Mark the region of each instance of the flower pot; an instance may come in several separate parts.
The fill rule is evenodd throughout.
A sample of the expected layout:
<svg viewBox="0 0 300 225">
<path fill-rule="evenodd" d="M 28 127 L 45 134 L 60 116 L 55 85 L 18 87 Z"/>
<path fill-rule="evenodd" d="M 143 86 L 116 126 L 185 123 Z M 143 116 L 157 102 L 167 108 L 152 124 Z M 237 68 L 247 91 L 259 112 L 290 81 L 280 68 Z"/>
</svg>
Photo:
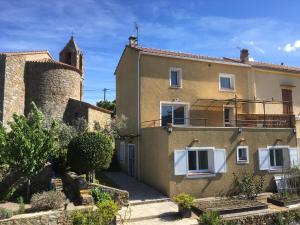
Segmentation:
<svg viewBox="0 0 300 225">
<path fill-rule="evenodd" d="M 183 207 L 179 205 L 178 208 L 180 215 L 182 218 L 190 218 L 192 214 L 192 210 L 189 208 L 183 208 Z"/>
</svg>

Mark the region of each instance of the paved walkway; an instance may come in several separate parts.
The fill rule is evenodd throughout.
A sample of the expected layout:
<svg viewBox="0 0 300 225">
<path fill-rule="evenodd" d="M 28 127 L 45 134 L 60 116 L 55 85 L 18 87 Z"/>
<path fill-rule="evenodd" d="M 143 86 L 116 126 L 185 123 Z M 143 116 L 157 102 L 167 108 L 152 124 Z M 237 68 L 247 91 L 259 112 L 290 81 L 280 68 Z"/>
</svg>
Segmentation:
<svg viewBox="0 0 300 225">
<path fill-rule="evenodd" d="M 129 225 L 136 225 L 140 224 L 147 225 L 163 225 L 163 224 L 167 225 L 171 224 L 180 225 L 197 225 L 197 219 L 180 219 L 178 212 L 178 208 L 176 204 L 170 201 L 164 202 L 153 203 L 134 205 L 127 208 L 124 207 L 120 212 L 121 216 L 127 220 Z"/>
<path fill-rule="evenodd" d="M 134 205 L 137 204 L 141 204 L 155 202 L 167 201 L 170 199 L 165 196 L 149 186 L 142 183 L 122 172 L 104 172 L 105 177 L 106 176 L 115 183 L 123 189 L 129 192 L 129 200 L 130 204 Z"/>
</svg>

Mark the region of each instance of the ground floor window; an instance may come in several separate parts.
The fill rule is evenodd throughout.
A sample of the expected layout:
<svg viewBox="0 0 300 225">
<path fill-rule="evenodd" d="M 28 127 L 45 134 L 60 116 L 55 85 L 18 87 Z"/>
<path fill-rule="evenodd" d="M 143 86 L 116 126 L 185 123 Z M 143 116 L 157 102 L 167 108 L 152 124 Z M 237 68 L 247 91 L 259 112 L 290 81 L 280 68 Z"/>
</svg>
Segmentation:
<svg viewBox="0 0 300 225">
<path fill-rule="evenodd" d="M 185 125 L 187 121 L 187 105 L 185 104 L 162 104 L 161 107 L 161 124 L 162 126 L 166 126 L 168 124 L 181 125 Z"/>
<path fill-rule="evenodd" d="M 188 170 L 191 172 L 208 172 L 208 150 L 189 150 L 188 153 Z"/>
<path fill-rule="evenodd" d="M 238 146 L 237 149 L 237 163 L 240 164 L 245 164 L 249 163 L 249 159 L 248 146 Z"/>
<path fill-rule="evenodd" d="M 283 153 L 283 149 L 281 148 L 271 148 L 269 149 L 270 153 L 269 152 L 270 156 L 270 166 L 273 167 L 282 167 L 284 166 Z"/>
</svg>

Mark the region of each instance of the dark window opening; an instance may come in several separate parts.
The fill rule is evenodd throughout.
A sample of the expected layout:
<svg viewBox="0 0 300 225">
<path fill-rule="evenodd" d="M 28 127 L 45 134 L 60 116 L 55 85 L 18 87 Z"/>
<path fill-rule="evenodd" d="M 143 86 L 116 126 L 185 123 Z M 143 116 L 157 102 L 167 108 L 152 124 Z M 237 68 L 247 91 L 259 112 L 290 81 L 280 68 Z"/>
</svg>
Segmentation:
<svg viewBox="0 0 300 225">
<path fill-rule="evenodd" d="M 65 59 L 65 63 L 69 65 L 72 65 L 72 55 L 69 51 L 66 55 Z"/>
</svg>

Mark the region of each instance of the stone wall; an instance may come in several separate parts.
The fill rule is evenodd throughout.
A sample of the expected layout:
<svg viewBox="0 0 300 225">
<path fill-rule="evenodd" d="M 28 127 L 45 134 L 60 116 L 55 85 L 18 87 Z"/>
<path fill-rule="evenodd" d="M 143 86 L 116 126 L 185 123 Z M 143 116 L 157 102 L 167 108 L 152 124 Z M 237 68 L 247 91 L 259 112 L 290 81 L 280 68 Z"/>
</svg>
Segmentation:
<svg viewBox="0 0 300 225">
<path fill-rule="evenodd" d="M 25 91 L 24 74 L 26 61 L 25 60 L 25 56 L 21 55 L 17 56 L 7 56 L 5 64 L 4 91 L 3 102 L 3 122 L 7 122 L 7 121 L 11 120 L 13 114 L 15 113 L 20 114 L 24 114 Z"/>
<path fill-rule="evenodd" d="M 70 218 L 71 213 L 75 210 L 85 210 L 92 209 L 92 207 L 75 207 L 74 209 L 65 211 L 63 210 L 57 210 L 53 211 L 41 212 L 26 214 L 22 214 L 14 216 L 8 219 L 2 220 L 0 220 L 0 225 L 53 225 L 72 225 Z"/>
<path fill-rule="evenodd" d="M 89 108 L 88 111 L 88 124 L 90 129 L 93 130 L 98 124 L 101 128 L 105 128 L 105 127 L 110 125 L 111 118 L 111 114 L 102 112 L 98 110 L 91 108 Z"/>
<path fill-rule="evenodd" d="M 33 100 L 36 104 L 45 114 L 49 115 L 53 118 L 62 119 L 64 115 L 69 99 L 72 98 L 80 100 L 81 74 L 75 68 L 73 69 L 69 66 L 51 62 L 28 62 L 26 66 L 25 83 L 26 81 L 26 92 L 25 113 L 28 113 L 30 110 L 30 105 Z"/>
</svg>

